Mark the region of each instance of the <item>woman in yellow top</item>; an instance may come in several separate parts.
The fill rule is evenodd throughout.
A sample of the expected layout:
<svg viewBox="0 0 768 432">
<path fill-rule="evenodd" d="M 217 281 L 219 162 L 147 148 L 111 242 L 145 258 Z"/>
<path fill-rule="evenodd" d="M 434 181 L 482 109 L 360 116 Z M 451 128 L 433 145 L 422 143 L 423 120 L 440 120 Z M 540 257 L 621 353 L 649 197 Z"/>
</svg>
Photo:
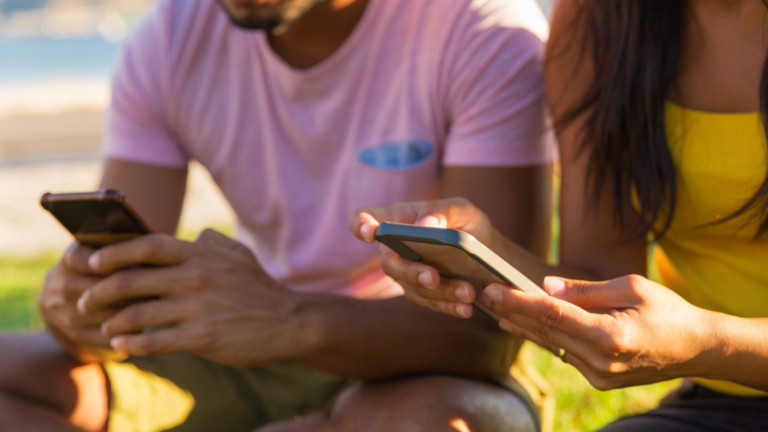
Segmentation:
<svg viewBox="0 0 768 432">
<path fill-rule="evenodd" d="M 768 183 L 765 118 L 768 101 L 768 5 L 761 0 L 561 0 L 553 15 L 546 75 L 547 92 L 560 143 L 562 171 L 560 265 L 549 266 L 499 234 L 477 208 L 462 200 L 404 204 L 397 208 L 374 208 L 356 213 L 351 220 L 353 232 L 370 242 L 380 219 L 447 227 L 468 231 L 545 288 L 553 297 L 530 295 L 493 283 L 477 297 L 503 319 L 500 327 L 553 351 L 580 371 L 599 390 L 652 383 L 680 377 L 692 378 L 675 402 L 640 416 L 623 419 L 606 428 L 610 431 L 713 431 L 765 430 L 768 425 L 768 299 Z M 388 273 L 403 284 L 412 302 L 462 318 L 470 317 L 476 293 L 467 282 L 441 279 L 434 268 L 401 259 L 391 251 L 383 252 L 383 265 Z M 656 239 L 654 259 L 662 284 L 635 275 L 646 275 L 648 238 Z M 588 312 L 608 309 L 608 315 Z"/>
</svg>

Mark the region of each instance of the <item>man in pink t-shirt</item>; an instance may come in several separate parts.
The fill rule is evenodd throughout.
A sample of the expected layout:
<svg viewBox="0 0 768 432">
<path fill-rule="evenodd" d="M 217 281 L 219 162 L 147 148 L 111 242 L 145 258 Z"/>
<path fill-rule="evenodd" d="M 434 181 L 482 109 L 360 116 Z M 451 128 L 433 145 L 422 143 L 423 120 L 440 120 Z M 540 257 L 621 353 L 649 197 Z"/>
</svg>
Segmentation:
<svg viewBox="0 0 768 432">
<path fill-rule="evenodd" d="M 0 423 L 31 425 L 29 430 L 244 431 L 289 417 L 297 420 L 265 426 L 269 431 L 380 430 L 534 430 L 536 421 L 514 391 L 492 383 L 505 377 L 520 344 L 483 315 L 461 321 L 412 306 L 378 266 L 378 248 L 355 240 L 346 225 L 354 208 L 463 195 L 481 207 L 507 235 L 543 256 L 548 245 L 552 148 L 547 129 L 542 83 L 542 59 L 548 24 L 533 0 L 165 0 L 158 3 L 128 40 L 117 67 L 105 146 L 106 162 L 102 185 L 123 191 L 157 234 L 95 251 L 75 245 L 48 277 L 40 307 L 52 335 L 0 336 L 0 352 L 13 353 L 0 361 Z M 238 216 L 237 242 L 208 230 L 194 244 L 173 239 L 183 201 L 188 161 L 195 159 L 207 168 Z M 351 380 L 363 381 L 345 390 L 328 415 L 299 416 L 326 406 Z M 110 347 L 128 360 L 110 361 Z"/>
</svg>

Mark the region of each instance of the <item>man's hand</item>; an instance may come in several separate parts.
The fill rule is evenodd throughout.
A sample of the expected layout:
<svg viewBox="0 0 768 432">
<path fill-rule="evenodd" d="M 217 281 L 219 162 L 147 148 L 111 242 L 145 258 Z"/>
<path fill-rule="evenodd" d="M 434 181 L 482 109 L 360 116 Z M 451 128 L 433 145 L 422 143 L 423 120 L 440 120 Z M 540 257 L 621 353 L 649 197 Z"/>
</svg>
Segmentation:
<svg viewBox="0 0 768 432">
<path fill-rule="evenodd" d="M 426 202 L 404 203 L 386 207 L 357 209 L 349 219 L 350 230 L 360 239 L 367 242 L 375 242 L 375 234 L 380 222 L 391 222 L 441 228 L 457 229 L 469 233 L 494 251 L 499 235 L 485 214 L 470 202 L 462 198 L 453 198 Z M 424 263 L 411 261 L 401 257 L 390 249 L 381 245 L 382 267 L 385 273 L 394 279 L 404 288 L 406 297 L 412 302 L 420 306 L 460 318 L 470 318 L 473 313 L 471 304 L 478 295 L 471 283 L 462 280 L 443 278 L 436 269 Z"/>
<path fill-rule="evenodd" d="M 249 249 L 217 232 L 206 229 L 195 243 L 184 242 L 167 235 L 149 235 L 127 242 L 103 248 L 90 257 L 89 266 L 93 272 L 107 273 L 139 264 L 162 267 L 147 267 L 121 270 L 94 285 L 83 294 L 78 303 L 79 312 L 86 314 L 101 311 L 130 300 L 145 300 L 126 307 L 103 324 L 101 329 L 116 351 L 129 355 L 146 356 L 185 352 L 192 353 L 220 363 L 236 366 L 255 366 L 296 358 L 306 337 L 312 334 L 312 325 L 296 317 L 304 309 L 303 297 L 281 287 L 265 273 Z"/>
<path fill-rule="evenodd" d="M 110 350 L 97 348 L 109 348 L 109 339 L 102 334 L 100 328 L 103 322 L 115 313 L 115 309 L 105 308 L 94 313 L 82 314 L 77 310 L 77 302 L 83 292 L 102 279 L 93 273 L 88 266 L 88 260 L 95 249 L 75 243 L 68 249 L 63 258 L 48 274 L 39 299 L 39 310 L 49 330 L 64 346 L 72 354 L 80 360 L 86 362 L 97 361 L 104 358 L 112 358 Z"/>
</svg>

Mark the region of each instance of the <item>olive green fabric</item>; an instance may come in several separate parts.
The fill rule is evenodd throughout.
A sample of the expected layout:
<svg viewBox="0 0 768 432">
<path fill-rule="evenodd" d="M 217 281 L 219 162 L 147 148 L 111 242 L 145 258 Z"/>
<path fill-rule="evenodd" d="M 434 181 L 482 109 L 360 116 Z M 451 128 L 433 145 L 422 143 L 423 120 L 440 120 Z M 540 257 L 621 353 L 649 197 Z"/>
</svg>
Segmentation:
<svg viewBox="0 0 768 432">
<path fill-rule="evenodd" d="M 111 395 L 111 405 L 108 432 L 158 432 L 162 431 L 181 432 L 249 432 L 265 424 L 310 412 L 329 408 L 334 398 L 353 382 L 317 371 L 297 363 L 285 362 L 262 368 L 235 368 L 222 365 L 191 355 L 178 354 L 151 358 L 131 358 L 124 362 L 106 362 L 103 367 L 109 379 Z M 520 374 L 514 378 L 510 377 L 496 382 L 517 395 L 528 405 L 537 427 L 541 425 L 540 408 L 527 392 L 528 388 L 519 384 Z"/>
<path fill-rule="evenodd" d="M 240 432 L 251 431 L 264 424 L 314 411 L 325 409 L 350 381 L 326 374 L 296 363 L 285 362 L 262 368 L 231 368 L 191 355 L 179 354 L 152 358 L 132 358 L 125 362 L 108 362 L 103 365 L 109 379 L 111 392 L 111 406 L 108 432 L 157 432 L 162 431 L 185 432 Z"/>
</svg>

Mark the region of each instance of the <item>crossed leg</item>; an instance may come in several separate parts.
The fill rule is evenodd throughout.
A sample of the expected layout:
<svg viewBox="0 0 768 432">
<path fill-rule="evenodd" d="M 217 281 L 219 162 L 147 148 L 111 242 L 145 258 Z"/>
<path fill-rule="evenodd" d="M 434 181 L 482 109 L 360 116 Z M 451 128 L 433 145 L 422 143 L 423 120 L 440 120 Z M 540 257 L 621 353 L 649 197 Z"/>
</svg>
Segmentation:
<svg viewBox="0 0 768 432">
<path fill-rule="evenodd" d="M 330 414 L 313 414 L 261 427 L 257 432 L 439 432 L 534 432 L 536 428 L 529 409 L 521 399 L 507 390 L 488 384 L 458 378 L 436 377 L 413 378 L 375 383 L 358 383 L 341 394 Z"/>
<path fill-rule="evenodd" d="M 72 432 L 99 431 L 103 429 L 108 415 L 107 387 L 105 375 L 99 365 L 82 365 L 74 360 L 46 333 L 17 335 L 0 334 L 0 414 L 0 432 L 53 431 Z"/>
<path fill-rule="evenodd" d="M 452 377 L 422 377 L 371 383 L 358 383 L 342 393 L 329 414 L 313 414 L 261 427 L 257 432 L 382 432 L 386 431 L 411 432 L 443 431 L 458 432 L 535 432 L 535 426 L 525 403 L 511 392 L 493 385 Z M 0 432 L 23 432 L 32 431 L 71 432 L 102 431 L 108 416 L 107 382 L 100 365 L 81 365 L 68 356 L 48 334 L 0 335 Z"/>
</svg>

